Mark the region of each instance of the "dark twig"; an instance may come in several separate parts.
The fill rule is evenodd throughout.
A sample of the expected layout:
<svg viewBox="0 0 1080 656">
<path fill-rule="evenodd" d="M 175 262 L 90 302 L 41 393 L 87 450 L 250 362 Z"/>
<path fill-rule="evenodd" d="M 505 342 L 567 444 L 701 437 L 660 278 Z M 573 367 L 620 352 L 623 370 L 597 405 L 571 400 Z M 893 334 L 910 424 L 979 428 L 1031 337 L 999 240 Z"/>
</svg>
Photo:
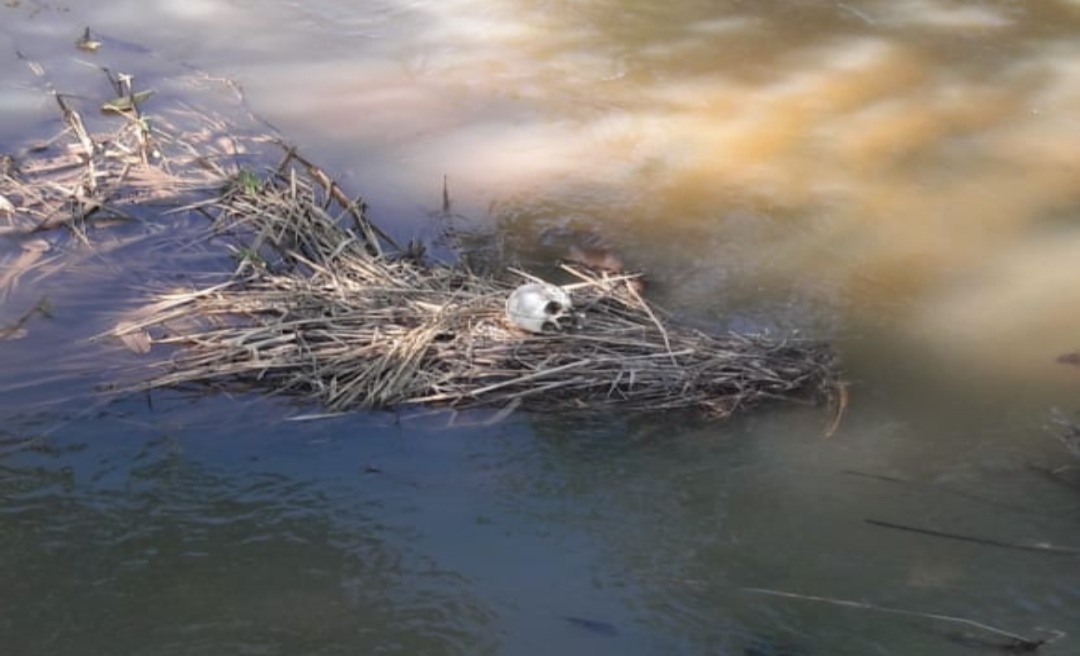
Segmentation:
<svg viewBox="0 0 1080 656">
<path fill-rule="evenodd" d="M 1050 515 L 1037 509 L 1008 503 L 931 483 L 924 483 L 894 476 L 854 470 L 845 470 L 841 473 L 846 475 L 864 478 L 931 491 L 936 494 L 945 494 L 1016 513 L 1042 515 Z"/>
<path fill-rule="evenodd" d="M 1058 439 L 1059 439 L 1069 452 L 1076 457 L 1080 457 L 1080 423 L 1070 420 L 1060 408 L 1054 408 L 1051 412 L 1051 425 L 1048 430 Z"/>
<path fill-rule="evenodd" d="M 19 334 L 22 329 L 34 315 L 39 314 L 46 317 L 50 317 L 50 305 L 47 297 L 42 297 L 36 304 L 22 315 L 13 323 L 7 326 L 0 327 L 0 341 L 9 339 Z"/>
<path fill-rule="evenodd" d="M 916 533 L 931 536 L 997 547 L 1036 552 L 1054 555 L 1062 555 L 1075 556 L 1080 555 L 1080 548 L 1068 547 L 1063 547 L 1042 543 L 1017 543 L 988 538 L 984 538 L 912 526 L 874 519 L 863 519 L 866 523 L 877 526 Z"/>
<path fill-rule="evenodd" d="M 741 589 L 746 592 L 784 598 L 823 603 L 831 605 L 905 616 L 963 625 L 1006 638 L 1010 641 L 1004 648 L 1021 651 L 1034 651 L 1040 647 L 1056 641 L 1066 636 L 1065 632 L 1053 631 L 1053 637 L 1038 639 L 1030 638 L 985 624 L 971 619 L 955 616 L 874 605 L 867 602 L 848 600 L 762 588 L 747 587 Z"/>
<path fill-rule="evenodd" d="M 1064 477 L 1065 472 L 1072 473 L 1072 466 L 1068 465 L 1063 467 L 1049 468 L 1034 464 L 1027 464 L 1028 469 L 1037 473 L 1056 485 L 1061 486 L 1073 492 L 1080 491 L 1080 484 L 1076 481 L 1074 476 Z"/>
</svg>

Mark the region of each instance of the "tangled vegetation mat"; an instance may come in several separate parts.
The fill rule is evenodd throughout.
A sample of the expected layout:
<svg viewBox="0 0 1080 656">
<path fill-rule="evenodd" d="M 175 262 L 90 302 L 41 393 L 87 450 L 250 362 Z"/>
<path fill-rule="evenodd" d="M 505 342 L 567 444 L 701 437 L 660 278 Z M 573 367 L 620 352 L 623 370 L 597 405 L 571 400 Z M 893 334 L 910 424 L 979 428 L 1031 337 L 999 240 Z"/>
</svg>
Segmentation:
<svg viewBox="0 0 1080 656">
<path fill-rule="evenodd" d="M 563 266 L 578 282 L 566 285 L 580 318 L 570 329 L 540 334 L 526 333 L 506 322 L 504 305 L 515 285 L 535 277 L 514 270 L 501 277 L 475 275 L 465 268 L 428 261 L 421 250 L 401 248 L 365 216 L 363 201 L 347 197 L 322 170 L 290 150 L 279 166 L 263 179 L 244 173 L 218 198 L 199 207 L 213 218 L 215 235 L 232 243 L 241 263 L 232 279 L 218 285 L 164 295 L 117 329 L 115 335 L 140 343 L 175 347 L 176 355 L 143 383 L 152 387 L 211 383 L 311 395 L 333 410 L 429 403 L 515 407 L 522 404 L 552 411 L 610 407 L 652 411 L 695 407 L 721 417 L 766 399 L 823 399 L 837 393 L 833 354 L 826 346 L 731 333 L 712 335 L 675 324 L 640 296 L 629 275 L 613 276 L 579 267 Z"/>
<path fill-rule="evenodd" d="M 510 410 L 523 407 L 560 412 L 615 408 L 636 411 L 695 409 L 720 418 L 765 401 L 833 402 L 839 416 L 845 402 L 833 353 L 826 344 L 765 335 L 704 332 L 678 323 L 644 298 L 633 277 L 568 264 L 561 267 L 577 318 L 567 329 L 536 334 L 522 331 L 506 321 L 504 306 L 512 289 L 537 277 L 516 269 L 476 273 L 462 263 L 434 262 L 416 244 L 402 247 L 367 215 L 363 200 L 348 195 L 326 172 L 287 146 L 266 147 L 261 171 L 221 150 L 223 124 L 216 118 L 182 129 L 146 113 L 154 100 L 132 88 L 130 79 L 111 77 L 117 96 L 102 106 L 119 121 L 112 133 L 92 134 L 77 111 L 57 94 L 65 127 L 49 147 L 7 158 L 0 174 L 0 211 L 6 215 L 5 232 L 27 235 L 62 227 L 86 240 L 85 230 L 92 222 L 205 216 L 208 248 L 230 249 L 238 266 L 211 284 L 157 289 L 107 334 L 147 357 L 135 380 L 117 382 L 123 390 L 198 386 L 204 389 L 253 390 L 310 397 L 331 411 L 437 404 L 463 408 L 484 405 Z"/>
</svg>

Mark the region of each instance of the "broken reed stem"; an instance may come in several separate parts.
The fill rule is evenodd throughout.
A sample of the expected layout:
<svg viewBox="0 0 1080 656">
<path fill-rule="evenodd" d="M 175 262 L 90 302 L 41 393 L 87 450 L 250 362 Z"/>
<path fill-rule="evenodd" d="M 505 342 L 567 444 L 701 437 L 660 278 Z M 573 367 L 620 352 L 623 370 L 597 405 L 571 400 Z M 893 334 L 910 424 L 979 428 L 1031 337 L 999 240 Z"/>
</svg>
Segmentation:
<svg viewBox="0 0 1080 656">
<path fill-rule="evenodd" d="M 292 161 L 300 162 L 315 181 L 324 188 L 330 198 L 337 202 L 352 217 L 354 224 L 362 233 L 374 256 L 383 256 L 384 252 L 379 240 L 385 241 L 394 252 L 399 253 L 404 251 L 395 240 L 366 217 L 366 204 L 361 198 L 353 199 L 349 198 L 337 183 L 322 169 L 298 153 L 295 147 L 288 147 L 283 143 L 279 144 L 287 149 L 286 156 L 279 165 L 277 171 L 279 175 L 288 168 Z"/>
<path fill-rule="evenodd" d="M 1010 503 L 938 484 L 922 482 L 895 476 L 855 470 L 842 470 L 842 474 L 898 485 L 904 485 L 912 488 L 925 490 L 936 495 L 944 494 L 989 506 L 996 509 L 1028 515 L 1034 515 L 1057 516 L 1057 514 L 1031 506 Z"/>
<path fill-rule="evenodd" d="M 50 305 L 47 297 L 41 297 L 35 305 L 25 312 L 14 322 L 6 326 L 0 326 L 0 341 L 9 339 L 18 335 L 33 316 L 40 314 L 45 317 L 50 317 L 49 307 Z"/>
<path fill-rule="evenodd" d="M 966 618 L 948 615 L 880 606 L 864 602 L 841 599 L 762 588 L 745 587 L 741 590 L 746 592 L 784 598 L 822 603 L 837 606 L 912 617 L 963 625 L 1006 638 L 1015 643 L 1009 647 L 1032 651 L 1060 639 L 1066 635 L 1063 631 L 1053 631 L 1053 637 L 1042 639 L 1034 639 Z"/>
<path fill-rule="evenodd" d="M 872 519 L 864 519 L 865 523 L 876 526 L 959 541 L 969 542 L 984 545 L 1017 550 L 1030 551 L 1053 555 L 1060 555 L 1075 556 L 1080 555 L 1080 548 L 1070 547 L 1062 547 L 1048 544 L 1036 543 L 1018 543 L 999 540 L 918 527 L 880 520 Z"/>
<path fill-rule="evenodd" d="M 55 137 L 34 145 L 19 155 L 0 158 L 0 235 L 25 235 L 65 228 L 85 246 L 91 243 L 90 227 L 112 221 L 145 220 L 148 225 L 171 211 L 161 209 L 184 204 L 194 212 L 193 201 L 187 194 L 214 194 L 215 198 L 228 177 L 236 155 L 257 143 L 265 143 L 272 135 L 260 134 L 242 138 L 234 134 L 236 127 L 200 108 L 167 107 L 153 116 L 153 129 L 141 106 L 153 92 L 136 90 L 131 77 L 102 69 L 109 81 L 110 101 L 86 106 L 84 99 L 49 91 L 58 108 L 63 127 Z M 37 63 L 28 62 L 41 75 L 45 75 Z M 96 116 L 99 109 L 106 118 Z"/>
</svg>

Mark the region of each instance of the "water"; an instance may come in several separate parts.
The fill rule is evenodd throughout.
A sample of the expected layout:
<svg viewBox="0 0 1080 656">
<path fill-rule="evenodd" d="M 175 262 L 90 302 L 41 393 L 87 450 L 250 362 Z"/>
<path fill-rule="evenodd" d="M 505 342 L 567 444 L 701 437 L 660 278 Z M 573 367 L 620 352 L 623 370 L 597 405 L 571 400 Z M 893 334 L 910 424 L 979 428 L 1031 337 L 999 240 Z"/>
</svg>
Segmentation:
<svg viewBox="0 0 1080 656">
<path fill-rule="evenodd" d="M 812 2 L 373 2 L 364 4 L 263 2 L 20 4 L 0 8 L 0 144 L 10 148 L 53 134 L 59 124 L 45 85 L 90 96 L 99 84 L 77 60 L 104 61 L 152 81 L 162 93 L 240 115 L 243 109 L 195 80 L 199 71 L 241 82 L 248 107 L 370 200 L 375 218 L 402 237 L 429 237 L 446 174 L 458 213 L 499 230 L 528 259 L 554 255 L 536 237 L 555 227 L 589 227 L 652 275 L 654 298 L 693 322 L 796 329 L 835 341 L 853 383 L 851 405 L 837 436 L 822 437 L 828 418 L 810 409 L 768 409 L 726 424 L 608 417 L 588 426 L 524 414 L 490 427 L 479 417 L 364 415 L 319 422 L 283 421 L 310 410 L 281 400 L 163 395 L 102 404 L 92 390 L 138 360 L 86 340 L 137 298 L 137 283 L 183 259 L 168 251 L 169 233 L 123 243 L 124 229 L 114 231 L 116 259 L 87 258 L 66 274 L 22 276 L 0 306 L 3 325 L 47 294 L 54 318 L 33 320 L 24 339 L 0 342 L 0 591 L 0 634 L 9 653 L 87 654 L 285 653 L 940 654 L 980 653 L 955 635 L 974 628 L 750 592 L 757 587 L 963 617 L 1036 638 L 1040 627 L 1077 634 L 1080 588 L 1073 557 L 946 540 L 866 523 L 870 519 L 1009 542 L 1080 546 L 1075 471 L 1053 480 L 1032 467 L 1065 467 L 1071 456 L 1044 430 L 1050 407 L 1080 408 L 1078 371 L 1053 359 L 1077 349 L 1080 138 L 1080 6 L 1073 2 Z M 87 24 L 111 39 L 96 60 L 70 47 Z M 78 254 L 69 237 L 50 236 L 51 254 Z M 1039 653 L 1072 654 L 1076 639 L 1065 638 Z M 15 51 L 46 64 L 45 77 L 35 76 Z M 0 251 L 9 267 L 22 246 L 8 238 Z"/>
</svg>

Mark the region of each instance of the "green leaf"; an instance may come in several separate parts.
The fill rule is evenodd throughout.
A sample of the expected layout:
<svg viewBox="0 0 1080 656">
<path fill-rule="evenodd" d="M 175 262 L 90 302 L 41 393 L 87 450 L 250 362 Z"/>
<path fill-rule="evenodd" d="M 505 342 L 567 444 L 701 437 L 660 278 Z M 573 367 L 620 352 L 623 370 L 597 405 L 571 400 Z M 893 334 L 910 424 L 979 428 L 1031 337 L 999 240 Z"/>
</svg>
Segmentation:
<svg viewBox="0 0 1080 656">
<path fill-rule="evenodd" d="M 236 187 L 244 193 L 249 194 L 254 194 L 258 192 L 261 182 L 256 174 L 249 170 L 245 169 L 239 172 L 236 176 Z"/>
<path fill-rule="evenodd" d="M 102 111 L 112 111 L 122 113 L 130 111 L 153 95 L 154 90 L 147 90 L 134 93 L 130 95 L 115 98 L 103 104 Z"/>
</svg>

